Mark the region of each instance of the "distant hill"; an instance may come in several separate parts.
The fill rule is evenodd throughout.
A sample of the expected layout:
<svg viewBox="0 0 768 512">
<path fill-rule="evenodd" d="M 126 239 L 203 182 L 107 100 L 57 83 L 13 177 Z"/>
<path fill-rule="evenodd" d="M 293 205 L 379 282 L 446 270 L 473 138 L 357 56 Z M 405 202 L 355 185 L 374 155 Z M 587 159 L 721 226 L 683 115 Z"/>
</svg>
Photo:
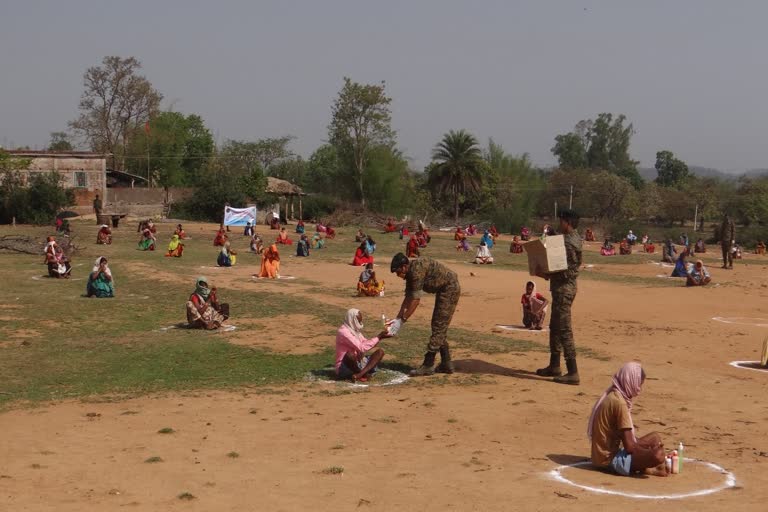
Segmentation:
<svg viewBox="0 0 768 512">
<path fill-rule="evenodd" d="M 725 180 L 736 180 L 743 176 L 754 178 L 768 176 L 768 169 L 756 169 L 750 170 L 744 173 L 727 173 L 717 169 L 698 166 L 689 166 L 689 171 L 693 174 L 700 177 L 710 177 Z M 638 168 L 639 172 L 643 179 L 650 181 L 655 180 L 658 174 L 655 168 Z"/>
</svg>

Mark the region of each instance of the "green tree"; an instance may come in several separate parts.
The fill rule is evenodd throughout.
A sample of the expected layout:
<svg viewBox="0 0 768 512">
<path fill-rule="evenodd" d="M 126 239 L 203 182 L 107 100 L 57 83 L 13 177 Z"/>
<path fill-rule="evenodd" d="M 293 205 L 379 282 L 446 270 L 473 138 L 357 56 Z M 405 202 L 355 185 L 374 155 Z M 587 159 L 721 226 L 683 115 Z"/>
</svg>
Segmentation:
<svg viewBox="0 0 768 512">
<path fill-rule="evenodd" d="M 296 137 L 291 136 L 282 136 L 284 137 L 259 139 L 252 146 L 256 154 L 261 166 L 264 171 L 269 174 L 272 165 L 295 156 L 288 146 Z"/>
<path fill-rule="evenodd" d="M 480 191 L 487 174 L 481 150 L 475 137 L 464 130 L 455 131 L 450 130 L 435 147 L 432 154 L 433 164 L 429 170 L 429 181 L 431 188 L 441 194 L 449 194 L 452 199 L 453 205 L 454 220 L 458 224 L 459 216 L 459 205 L 461 197 L 469 193 L 476 193 Z"/>
<path fill-rule="evenodd" d="M 655 168 L 659 176 L 656 179 L 656 183 L 663 187 L 680 187 L 684 185 L 689 178 L 689 170 L 686 163 L 676 158 L 672 152 L 667 150 L 656 152 L 656 159 Z"/>
<path fill-rule="evenodd" d="M 342 162 L 336 147 L 330 144 L 325 144 L 314 151 L 308 160 L 306 180 L 306 185 L 308 190 L 313 192 L 327 194 L 333 194 L 337 197 L 344 199 L 348 198 L 355 190 L 349 191 L 344 186 L 351 180 L 343 178 L 352 178 L 351 174 L 346 175 L 342 167 Z"/>
<path fill-rule="evenodd" d="M 69 136 L 66 132 L 59 131 L 57 132 L 51 132 L 50 136 L 50 140 L 48 148 L 49 151 L 66 152 L 73 151 L 74 148 Z"/>
<path fill-rule="evenodd" d="M 385 83 L 375 84 L 360 84 L 345 77 L 343 86 L 332 106 L 332 119 L 328 128 L 330 141 L 336 148 L 339 155 L 350 162 L 354 172 L 357 189 L 362 206 L 366 205 L 364 177 L 370 151 L 377 146 L 394 146 L 395 133 L 391 127 L 391 114 L 390 105 L 392 100 L 385 94 Z"/>
<path fill-rule="evenodd" d="M 559 168 L 568 170 L 588 168 L 586 148 L 582 139 L 578 134 L 572 132 L 555 136 L 555 145 L 551 150 L 554 155 L 558 158 L 558 164 Z"/>
<path fill-rule="evenodd" d="M 62 185 L 62 177 L 57 173 L 35 173 L 26 181 L 21 172 L 29 167 L 31 160 L 26 158 L 17 158 L 0 149 L 0 223 L 10 223 L 15 218 L 17 222 L 26 223 L 46 224 L 50 223 L 60 209 L 74 204 L 74 192 L 70 189 L 65 189 Z"/>
<path fill-rule="evenodd" d="M 158 110 L 162 96 L 145 77 L 138 74 L 142 64 L 134 57 L 122 58 L 118 56 L 108 56 L 103 58 L 101 66 L 89 67 L 83 77 L 84 89 L 79 105 L 80 116 L 69 123 L 74 132 L 84 138 L 93 151 L 112 154 L 112 168 L 125 169 L 125 156 L 130 136 L 135 133 L 137 127 L 143 125 Z"/>
<path fill-rule="evenodd" d="M 284 159 L 270 165 L 267 174 L 276 178 L 283 179 L 300 186 L 304 187 L 307 176 L 308 162 L 303 159 L 299 156 L 292 158 Z"/>
</svg>

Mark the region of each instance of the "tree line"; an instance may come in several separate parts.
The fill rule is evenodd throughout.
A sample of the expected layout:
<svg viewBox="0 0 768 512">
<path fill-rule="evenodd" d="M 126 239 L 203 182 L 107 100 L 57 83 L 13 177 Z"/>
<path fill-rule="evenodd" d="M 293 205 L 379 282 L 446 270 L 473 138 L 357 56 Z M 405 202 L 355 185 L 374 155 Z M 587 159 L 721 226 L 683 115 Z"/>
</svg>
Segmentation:
<svg viewBox="0 0 768 512">
<path fill-rule="evenodd" d="M 502 230 L 516 230 L 540 217 L 551 217 L 557 208 L 573 207 L 585 216 L 615 227 L 638 221 L 668 226 L 696 219 L 702 228 L 728 212 L 743 225 L 760 231 L 768 220 L 768 178 L 743 178 L 735 182 L 695 176 L 670 150 L 660 149 L 656 156 L 657 179 L 644 181 L 629 153 L 635 128 L 623 114 L 599 113 L 592 119 L 581 120 L 571 129 L 555 136 L 552 151 L 558 163 L 553 169 L 534 166 L 527 154 L 510 154 L 492 139 L 482 145 L 473 134 L 461 129 L 450 130 L 434 145 L 431 163 L 417 171 L 398 147 L 397 134 L 392 127 L 391 97 L 387 93 L 385 82 L 364 84 L 345 77 L 336 98 L 332 98 L 326 142 L 305 159 L 291 151 L 292 136 L 286 135 L 256 140 L 227 140 L 218 146 L 201 116 L 160 109 L 163 96 L 142 73 L 138 59 L 110 56 L 85 72 L 78 117 L 69 123 L 70 132 L 52 132 L 51 149 L 72 149 L 74 140 L 92 150 L 111 154 L 110 167 L 146 177 L 154 187 L 190 186 L 199 190 L 185 207 L 189 217 L 217 220 L 223 203 L 268 202 L 263 186 L 268 175 L 296 183 L 308 192 L 306 216 L 317 217 L 351 204 L 387 215 L 409 215 L 451 223 L 467 218 L 496 224 Z"/>
</svg>

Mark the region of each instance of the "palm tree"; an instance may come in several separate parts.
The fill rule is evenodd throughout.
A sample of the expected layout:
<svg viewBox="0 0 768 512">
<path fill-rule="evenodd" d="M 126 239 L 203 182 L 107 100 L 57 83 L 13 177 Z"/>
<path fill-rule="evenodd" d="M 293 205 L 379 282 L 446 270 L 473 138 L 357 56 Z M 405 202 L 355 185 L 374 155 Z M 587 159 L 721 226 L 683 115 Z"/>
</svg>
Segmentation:
<svg viewBox="0 0 768 512">
<path fill-rule="evenodd" d="M 459 217 L 459 197 L 469 192 L 478 192 L 481 188 L 485 175 L 485 164 L 477 139 L 472 135 L 464 130 L 455 131 L 450 130 L 435 147 L 432 154 L 433 164 L 429 177 L 429 185 L 440 194 L 450 193 L 453 199 L 455 222 L 458 223 Z"/>
</svg>

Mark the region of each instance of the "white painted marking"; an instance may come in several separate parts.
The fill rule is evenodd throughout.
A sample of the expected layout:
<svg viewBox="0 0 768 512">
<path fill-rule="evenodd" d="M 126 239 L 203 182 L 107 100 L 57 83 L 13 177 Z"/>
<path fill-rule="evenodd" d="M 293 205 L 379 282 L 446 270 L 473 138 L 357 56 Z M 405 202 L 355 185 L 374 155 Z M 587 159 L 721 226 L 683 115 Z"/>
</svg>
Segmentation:
<svg viewBox="0 0 768 512">
<path fill-rule="evenodd" d="M 402 384 L 409 380 L 410 378 L 407 374 L 393 370 L 382 369 L 377 372 L 378 377 L 374 377 L 374 381 L 366 383 L 326 379 L 318 379 L 310 373 L 306 379 L 312 381 L 322 384 L 326 384 L 341 385 L 346 387 L 355 388 L 382 387 L 397 385 Z M 380 379 L 385 375 L 395 375 L 390 380 L 383 382 L 376 382 L 376 379 Z"/>
<path fill-rule="evenodd" d="M 754 368 L 742 366 L 740 365 L 745 364 L 751 364 L 760 365 L 760 361 L 731 361 L 728 365 L 741 369 L 755 371 L 764 373 L 768 373 L 768 368 L 763 369 L 759 368 Z"/>
<path fill-rule="evenodd" d="M 725 476 L 723 483 L 715 487 L 683 493 L 664 495 L 656 495 L 633 493 L 579 484 L 572 481 L 562 475 L 562 471 L 568 468 L 591 465 L 591 461 L 587 461 L 566 465 L 562 465 L 546 474 L 558 482 L 563 483 L 595 493 L 620 496 L 637 499 L 651 499 L 674 500 L 708 495 L 716 493 L 729 488 L 735 487 L 736 481 L 735 475 L 716 464 L 695 459 L 684 458 L 685 463 L 698 464 L 706 466 L 714 472 Z"/>
<path fill-rule="evenodd" d="M 738 317 L 713 317 L 712 320 L 728 324 L 744 325 L 748 325 L 762 327 L 768 327 L 768 319 L 760 318 Z"/>
<path fill-rule="evenodd" d="M 523 326 L 511 325 L 503 325 L 497 324 L 495 327 L 499 329 L 510 331 L 529 332 L 535 333 L 548 332 L 548 328 L 544 328 L 541 330 L 532 330 L 528 328 Z"/>
</svg>

